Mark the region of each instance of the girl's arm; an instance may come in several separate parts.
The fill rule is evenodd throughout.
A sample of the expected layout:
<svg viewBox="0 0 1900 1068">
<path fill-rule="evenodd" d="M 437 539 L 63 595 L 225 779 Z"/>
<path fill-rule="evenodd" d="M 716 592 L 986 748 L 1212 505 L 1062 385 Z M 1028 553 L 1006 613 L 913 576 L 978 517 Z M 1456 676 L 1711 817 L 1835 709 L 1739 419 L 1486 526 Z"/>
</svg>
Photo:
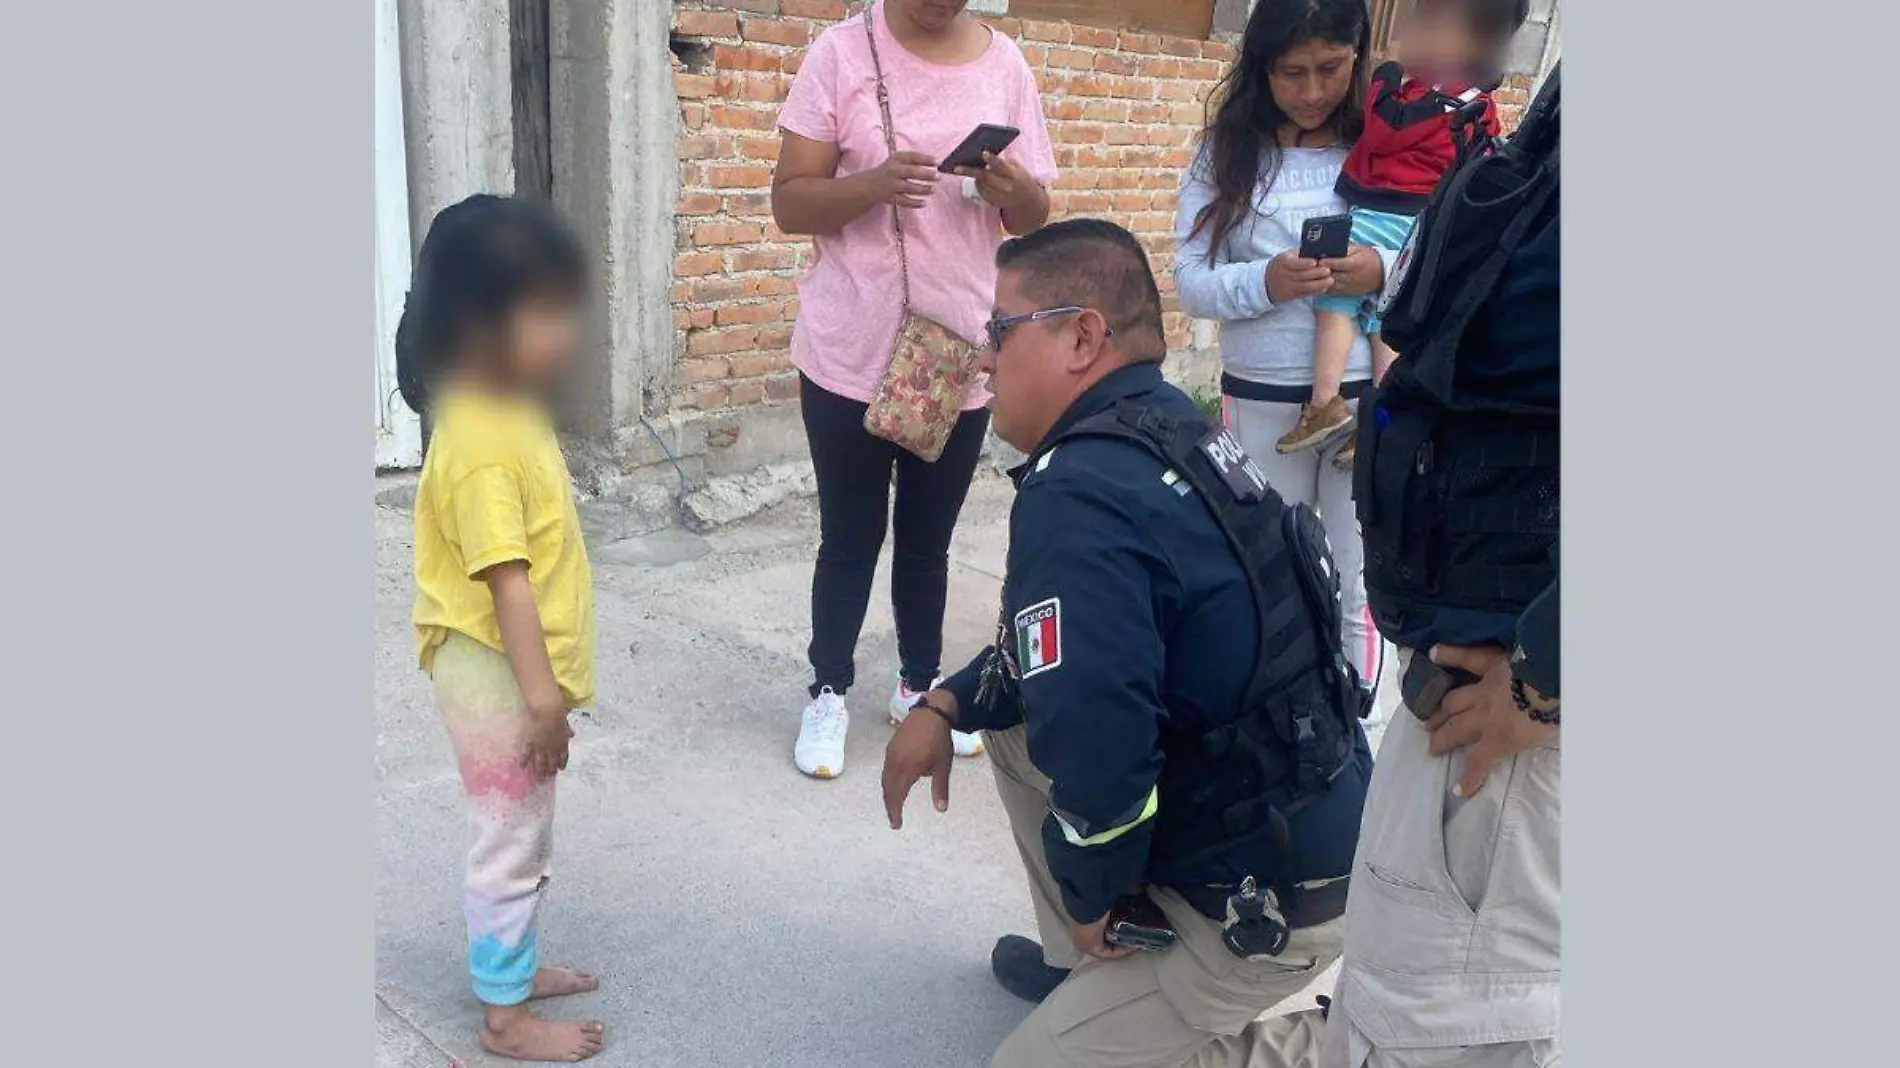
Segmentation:
<svg viewBox="0 0 1900 1068">
<path fill-rule="evenodd" d="M 566 765 L 567 756 L 567 701 L 555 678 L 529 576 L 530 558 L 524 508 L 525 491 L 519 470 L 512 463 L 486 463 L 453 479 L 448 497 L 459 535 L 463 563 L 469 578 L 485 582 L 495 606 L 498 627 L 514 679 L 529 715 L 530 725 L 522 762 L 540 778 L 549 777 Z"/>
<path fill-rule="evenodd" d="M 483 576 L 493 596 L 501 637 L 518 687 L 530 711 L 538 716 L 563 716 L 567 713 L 566 700 L 558 685 L 546 647 L 545 635 L 529 578 L 527 562 L 518 560 L 492 566 Z"/>
<path fill-rule="evenodd" d="M 1195 222 L 1203 208 L 1217 198 L 1216 188 L 1205 178 L 1204 155 L 1184 172 L 1178 203 L 1176 225 L 1178 245 L 1174 269 L 1177 290 L 1182 310 L 1191 317 L 1228 321 L 1260 318 L 1274 307 L 1268 293 L 1267 276 L 1269 261 L 1230 263 L 1210 262 L 1211 225 L 1194 234 Z"/>
<path fill-rule="evenodd" d="M 499 629 L 514 678 L 529 712 L 531 723 L 524 763 L 540 778 L 549 778 L 566 766 L 568 755 L 567 739 L 573 735 L 567 721 L 568 703 L 557 682 L 547 650 L 545 636 L 530 581 L 527 561 L 513 560 L 492 566 L 483 575 L 494 601 Z"/>
</svg>

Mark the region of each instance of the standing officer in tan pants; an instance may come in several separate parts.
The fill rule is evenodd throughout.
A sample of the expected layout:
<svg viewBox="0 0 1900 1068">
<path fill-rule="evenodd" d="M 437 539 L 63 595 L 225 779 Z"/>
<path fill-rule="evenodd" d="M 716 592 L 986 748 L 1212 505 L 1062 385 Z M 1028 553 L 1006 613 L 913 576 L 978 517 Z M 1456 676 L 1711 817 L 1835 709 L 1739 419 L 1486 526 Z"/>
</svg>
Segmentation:
<svg viewBox="0 0 1900 1068">
<path fill-rule="evenodd" d="M 1003 986 L 1039 1005 L 994 1054 L 997 1068 L 1271 1068 L 1314 1051 L 1265 1041 L 1259 1015 L 1302 989 L 1335 959 L 1370 760 L 1363 732 L 1364 694 L 1337 641 L 1338 589 L 1322 530 L 1310 510 L 1288 509 L 1231 437 L 1160 375 L 1164 349 L 1159 298 L 1144 250 L 1125 229 L 1097 220 L 1069 220 L 1004 244 L 987 357 L 995 431 L 1029 457 L 1019 469 L 997 643 L 923 699 L 891 739 L 884 768 L 885 803 L 894 829 L 912 785 L 929 776 L 937 809 L 947 808 L 952 729 L 984 731 L 1034 901 L 1041 944 L 1014 935 L 999 942 L 992 963 Z M 1133 933 L 1110 922 L 1125 915 L 1174 938 L 1162 948 L 1132 949 Z"/>
<path fill-rule="evenodd" d="M 1385 734 L 1365 809 L 1349 901 L 1343 962 L 1325 1033 L 1325 1068 L 1551 1068 L 1559 1063 L 1561 758 L 1559 690 L 1560 292 L 1557 72 L 1553 71 L 1511 142 L 1448 177 L 1412 239 L 1418 256 L 1385 316 L 1386 337 L 1400 353 L 1361 428 L 1355 491 L 1367 552 L 1366 585 L 1380 631 L 1400 647 L 1406 706 Z M 1277 1022 L 1292 1048 L 1307 1048 L 1317 1012 Z"/>
</svg>

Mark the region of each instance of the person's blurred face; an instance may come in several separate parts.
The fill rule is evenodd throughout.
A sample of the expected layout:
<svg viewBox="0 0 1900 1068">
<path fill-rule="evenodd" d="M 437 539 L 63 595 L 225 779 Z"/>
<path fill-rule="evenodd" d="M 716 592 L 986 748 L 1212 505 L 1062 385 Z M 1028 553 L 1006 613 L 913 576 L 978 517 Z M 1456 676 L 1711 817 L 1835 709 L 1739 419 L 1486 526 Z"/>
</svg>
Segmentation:
<svg viewBox="0 0 1900 1068">
<path fill-rule="evenodd" d="M 889 0 L 902 9 L 915 25 L 929 32 L 942 32 L 948 30 L 967 5 L 968 0 Z"/>
<path fill-rule="evenodd" d="M 580 310 L 571 300 L 551 296 L 529 298 L 516 307 L 507 325 L 507 339 L 509 370 L 515 379 L 533 388 L 546 389 L 553 385 L 571 361 L 581 342 L 582 326 Z"/>
<path fill-rule="evenodd" d="M 1435 81 L 1474 77 L 1497 64 L 1501 44 L 1480 34 L 1461 5 L 1452 0 L 1417 5 L 1405 18 L 1397 45 L 1397 57 L 1409 75 Z"/>
<path fill-rule="evenodd" d="M 977 368 L 989 376 L 988 387 L 994 396 L 989 404 L 994 431 L 1002 439 L 1025 454 L 1035 448 L 1077 395 L 1077 377 L 1073 369 L 1077 345 L 1077 316 L 1068 315 L 1015 325 L 1005 332 L 1000 351 L 985 343 Z M 993 313 L 998 319 L 1043 310 L 1020 290 L 1021 273 L 1007 268 L 999 272 Z"/>
<path fill-rule="evenodd" d="M 1350 46 L 1313 38 L 1288 50 L 1274 61 L 1268 73 L 1270 91 L 1279 110 L 1302 130 L 1314 130 L 1328 124 L 1349 92 L 1355 64 L 1355 50 Z"/>
</svg>

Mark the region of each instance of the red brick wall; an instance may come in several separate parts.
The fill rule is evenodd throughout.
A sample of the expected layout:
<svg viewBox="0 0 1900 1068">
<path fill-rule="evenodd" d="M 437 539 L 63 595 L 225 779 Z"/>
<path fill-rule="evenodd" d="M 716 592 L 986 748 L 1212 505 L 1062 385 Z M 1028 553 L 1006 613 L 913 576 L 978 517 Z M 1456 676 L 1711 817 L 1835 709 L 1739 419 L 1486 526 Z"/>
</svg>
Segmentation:
<svg viewBox="0 0 1900 1068">
<path fill-rule="evenodd" d="M 1493 95 L 1500 115 L 1501 124 L 1506 132 L 1514 130 L 1531 100 L 1531 91 L 1534 87 L 1535 76 L 1530 74 L 1515 74 L 1506 78 Z"/>
<path fill-rule="evenodd" d="M 674 32 L 696 50 L 694 70 L 675 60 L 675 79 L 684 127 L 678 147 L 681 181 L 673 298 L 678 360 L 673 398 L 675 408 L 714 408 L 793 399 L 797 385 L 786 354 L 796 306 L 794 279 L 812 252 L 808 241 L 783 234 L 772 223 L 767 189 L 777 150 L 776 113 L 810 39 L 848 11 L 843 0 L 679 0 Z M 1106 215 L 1130 227 L 1148 247 L 1163 289 L 1171 346 L 1186 344 L 1187 321 L 1174 303 L 1171 275 L 1175 189 L 1203 117 L 1202 100 L 1233 53 L 1224 43 L 1124 33 L 1072 24 L 993 19 L 990 24 L 1019 41 L 1038 76 L 1061 176 L 1053 196 L 1053 217 L 1075 214 Z"/>
<path fill-rule="evenodd" d="M 798 387 L 787 356 L 795 310 L 795 278 L 811 254 L 811 244 L 778 231 L 771 218 L 768 189 L 778 143 L 774 117 L 811 38 L 848 13 L 844 0 L 677 0 L 673 32 L 691 48 L 692 67 L 675 59 L 675 81 L 683 118 L 674 290 L 677 367 L 671 405 L 678 410 L 735 407 L 795 399 Z M 1179 179 L 1203 120 L 1205 97 L 1234 55 L 1226 43 L 1122 32 L 1079 25 L 992 18 L 990 24 L 1018 41 L 1037 75 L 1061 174 L 1052 198 L 1052 216 L 1104 215 L 1130 228 L 1147 247 L 1163 294 L 1165 323 L 1171 349 L 1187 344 L 1189 323 L 1172 293 L 1173 216 Z M 1510 123 L 1521 106 L 1522 87 L 1499 93 Z"/>
</svg>

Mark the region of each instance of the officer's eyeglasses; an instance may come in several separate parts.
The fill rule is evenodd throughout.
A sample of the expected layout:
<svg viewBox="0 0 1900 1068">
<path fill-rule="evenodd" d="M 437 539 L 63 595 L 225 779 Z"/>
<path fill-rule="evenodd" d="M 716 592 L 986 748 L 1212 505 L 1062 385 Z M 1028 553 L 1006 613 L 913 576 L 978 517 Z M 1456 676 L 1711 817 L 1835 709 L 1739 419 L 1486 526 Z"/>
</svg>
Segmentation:
<svg viewBox="0 0 1900 1068">
<path fill-rule="evenodd" d="M 1064 315 L 1078 314 L 1089 309 L 1078 306 L 1066 306 L 1035 311 L 1013 316 L 991 318 L 986 324 L 989 342 L 993 351 L 1000 352 L 1007 331 L 1019 325 Z M 1112 337 L 1114 333 L 1113 329 L 1105 326 L 1105 336 Z"/>
</svg>

